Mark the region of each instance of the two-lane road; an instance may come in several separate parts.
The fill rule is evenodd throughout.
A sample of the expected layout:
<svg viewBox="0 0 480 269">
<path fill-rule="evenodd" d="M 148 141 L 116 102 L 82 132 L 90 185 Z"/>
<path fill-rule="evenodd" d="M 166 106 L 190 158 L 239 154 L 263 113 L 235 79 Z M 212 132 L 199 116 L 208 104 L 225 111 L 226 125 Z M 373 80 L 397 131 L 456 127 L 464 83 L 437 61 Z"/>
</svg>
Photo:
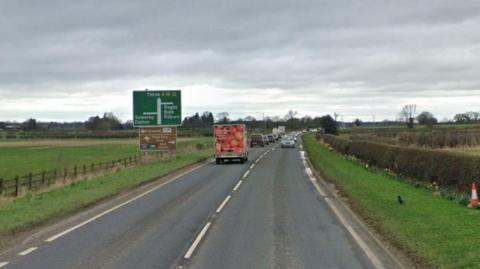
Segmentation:
<svg viewBox="0 0 480 269">
<path fill-rule="evenodd" d="M 207 269 L 244 268 L 373 268 L 372 263 L 338 220 L 309 181 L 302 163 L 298 149 L 284 149 L 277 147 L 265 154 L 268 149 L 252 149 L 249 163 L 217 165 L 210 163 L 92 221 L 51 241 L 42 243 L 11 259 L 4 268 L 159 268 L 203 268 Z"/>
<path fill-rule="evenodd" d="M 271 154 L 267 155 L 249 175 L 241 189 L 235 195 L 211 229 L 198 253 L 191 263 L 190 268 L 216 269 L 231 268 L 342 268 L 372 268 L 371 264 L 339 223 L 331 211 L 309 182 L 305 174 L 298 150 L 276 148 Z"/>
</svg>

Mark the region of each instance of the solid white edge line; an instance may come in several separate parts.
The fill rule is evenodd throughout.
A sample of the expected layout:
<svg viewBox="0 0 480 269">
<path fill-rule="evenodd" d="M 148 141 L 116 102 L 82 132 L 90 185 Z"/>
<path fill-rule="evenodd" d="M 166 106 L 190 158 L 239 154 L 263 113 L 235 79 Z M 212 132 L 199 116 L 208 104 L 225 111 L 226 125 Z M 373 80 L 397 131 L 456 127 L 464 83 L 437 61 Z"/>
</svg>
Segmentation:
<svg viewBox="0 0 480 269">
<path fill-rule="evenodd" d="M 29 248 L 19 253 L 18 254 L 18 255 L 23 256 L 24 256 L 36 250 L 37 249 L 39 248 L 37 247 L 32 247 L 30 248 Z"/>
<path fill-rule="evenodd" d="M 0 262 L 0 267 L 3 267 L 9 264 L 9 262 Z"/>
<path fill-rule="evenodd" d="M 243 176 L 244 177 L 241 177 L 245 179 L 248 175 L 250 172 L 250 170 L 247 170 Z"/>
<path fill-rule="evenodd" d="M 230 200 L 231 196 L 232 195 L 228 195 L 220 205 L 217 209 L 216 212 L 217 214 L 220 213 L 228 201 Z"/>
<path fill-rule="evenodd" d="M 343 225 L 351 235 L 373 264 L 376 268 L 381 269 L 385 268 L 381 262 L 378 258 L 354 229 L 354 228 L 350 226 L 342 214 L 333 203 L 330 198 L 326 197 L 324 199 Z M 323 191 L 318 184 L 318 183 L 311 178 L 312 182 L 316 189 L 321 195 L 325 195 Z"/>
<path fill-rule="evenodd" d="M 184 256 L 185 259 L 190 259 L 190 258 L 200 242 L 208 230 L 211 224 L 211 222 L 208 222 L 203 228 L 199 234 L 196 238 L 193 243 L 187 251 L 185 255 Z"/>
<path fill-rule="evenodd" d="M 136 200 L 172 182 L 177 179 L 186 175 L 206 165 L 206 164 L 199 166 L 191 169 L 165 182 L 128 200 L 103 212 L 91 218 L 76 225 L 57 234 L 46 239 L 45 242 L 51 242 L 57 239 L 62 236 L 67 234 L 93 221 L 115 210 Z"/>
<path fill-rule="evenodd" d="M 239 188 L 243 181 L 241 180 L 239 180 L 239 181 L 233 189 L 233 191 L 235 191 Z"/>
</svg>

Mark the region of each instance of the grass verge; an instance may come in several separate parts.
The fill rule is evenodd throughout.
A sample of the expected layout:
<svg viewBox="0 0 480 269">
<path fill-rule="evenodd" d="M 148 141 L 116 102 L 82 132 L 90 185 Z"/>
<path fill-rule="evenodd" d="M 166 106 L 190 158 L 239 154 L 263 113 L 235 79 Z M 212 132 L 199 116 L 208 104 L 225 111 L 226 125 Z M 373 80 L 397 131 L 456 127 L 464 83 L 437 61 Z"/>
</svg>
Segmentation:
<svg viewBox="0 0 480 269">
<path fill-rule="evenodd" d="M 60 170 L 64 168 L 79 165 L 109 161 L 139 154 L 138 143 L 125 143 L 133 140 L 109 139 L 87 139 L 83 140 L 56 140 L 44 141 L 44 144 L 34 141 L 25 141 L 11 144 L 16 146 L 6 147 L 0 146 L 0 177 L 8 180 L 12 179 L 17 175 L 21 176 L 26 175 L 31 172 L 36 173 L 46 170 L 52 170 L 56 168 Z M 209 137 L 195 137 L 193 138 L 180 138 L 178 142 L 178 149 L 198 144 L 213 145 L 213 139 Z"/>
<path fill-rule="evenodd" d="M 48 192 L 36 194 L 30 194 L 0 206 L 0 234 L 5 234 L 24 229 L 51 219 L 69 214 L 91 205 L 103 199 L 120 193 L 125 190 L 134 188 L 144 182 L 166 175 L 179 169 L 198 162 L 211 156 L 211 149 L 179 154 L 173 159 L 155 162 L 139 167 L 126 169 L 110 175 L 100 177 L 90 180 L 85 180 Z"/>
<path fill-rule="evenodd" d="M 440 197 L 434 197 L 431 192 L 423 188 L 416 187 L 404 181 L 395 179 L 377 171 L 372 171 L 359 162 L 348 158 L 330 150 L 315 139 L 313 135 L 305 135 L 304 140 L 304 146 L 313 165 L 319 171 L 330 181 L 334 183 L 347 196 L 352 207 L 379 230 L 378 231 L 416 260 L 420 267 L 430 266 L 436 268 L 480 268 L 478 247 L 476 245 L 480 238 L 478 229 L 480 222 L 480 210 L 474 210 L 468 209 L 456 203 Z M 400 205 L 397 200 L 398 194 L 404 198 L 406 204 Z"/>
</svg>

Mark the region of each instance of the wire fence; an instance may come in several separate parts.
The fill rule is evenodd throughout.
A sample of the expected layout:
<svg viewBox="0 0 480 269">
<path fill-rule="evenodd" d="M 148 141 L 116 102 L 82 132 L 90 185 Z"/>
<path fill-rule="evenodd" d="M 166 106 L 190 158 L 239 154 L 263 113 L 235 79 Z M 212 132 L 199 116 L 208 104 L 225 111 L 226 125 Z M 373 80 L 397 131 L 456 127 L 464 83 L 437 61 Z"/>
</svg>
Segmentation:
<svg viewBox="0 0 480 269">
<path fill-rule="evenodd" d="M 178 149 L 176 153 L 170 152 L 148 152 L 108 161 L 76 165 L 62 169 L 56 168 L 52 170 L 42 170 L 41 172 L 33 173 L 31 172 L 22 176 L 17 175 L 12 179 L 6 179 L 0 178 L 0 196 L 9 197 L 17 197 L 27 193 L 69 184 L 75 182 L 95 177 L 96 176 L 110 174 L 125 168 L 138 166 L 161 160 L 167 160 L 175 157 L 177 153 L 181 153 L 197 151 L 204 149 L 206 145 L 198 144 L 194 146 L 190 146 Z"/>
</svg>

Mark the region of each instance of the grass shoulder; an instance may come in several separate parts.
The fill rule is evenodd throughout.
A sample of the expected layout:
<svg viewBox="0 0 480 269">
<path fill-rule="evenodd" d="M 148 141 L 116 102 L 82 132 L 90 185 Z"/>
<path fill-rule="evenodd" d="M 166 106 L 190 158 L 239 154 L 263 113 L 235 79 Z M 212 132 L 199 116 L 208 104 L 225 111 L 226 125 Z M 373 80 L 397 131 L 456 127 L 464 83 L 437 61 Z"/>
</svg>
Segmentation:
<svg viewBox="0 0 480 269">
<path fill-rule="evenodd" d="M 360 162 L 350 159 L 330 150 L 315 139 L 313 135 L 305 135 L 304 140 L 305 148 L 312 163 L 328 180 L 336 184 L 342 192 L 347 196 L 352 207 L 359 213 L 382 234 L 412 257 L 422 264 L 437 268 L 480 268 L 478 261 L 478 251 L 474 246 L 479 237 L 477 229 L 480 222 L 480 210 L 470 210 L 456 203 L 440 197 L 436 197 L 428 190 L 411 185 L 407 181 L 397 180 L 367 168 Z M 399 204 L 396 198 L 400 195 L 404 200 L 405 204 Z"/>
</svg>

